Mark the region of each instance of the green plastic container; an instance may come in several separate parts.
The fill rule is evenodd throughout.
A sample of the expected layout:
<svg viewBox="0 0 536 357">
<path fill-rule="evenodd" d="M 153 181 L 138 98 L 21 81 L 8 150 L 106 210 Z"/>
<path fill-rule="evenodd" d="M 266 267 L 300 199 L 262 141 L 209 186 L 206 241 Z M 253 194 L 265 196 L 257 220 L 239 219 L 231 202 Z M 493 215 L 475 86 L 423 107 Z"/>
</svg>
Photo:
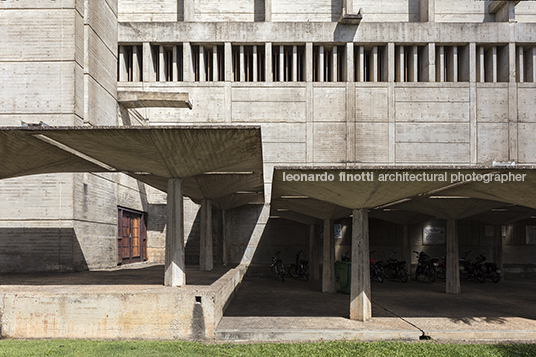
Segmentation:
<svg viewBox="0 0 536 357">
<path fill-rule="evenodd" d="M 350 294 L 351 271 L 351 262 L 343 261 L 335 261 L 335 273 L 338 278 L 340 287 L 339 292 L 346 294 Z"/>
</svg>

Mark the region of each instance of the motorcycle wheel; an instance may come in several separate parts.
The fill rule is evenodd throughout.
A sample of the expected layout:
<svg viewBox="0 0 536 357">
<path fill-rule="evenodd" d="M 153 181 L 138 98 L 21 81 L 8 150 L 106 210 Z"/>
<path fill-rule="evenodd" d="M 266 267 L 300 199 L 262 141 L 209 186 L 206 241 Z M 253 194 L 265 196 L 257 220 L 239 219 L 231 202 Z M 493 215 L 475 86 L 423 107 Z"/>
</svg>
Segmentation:
<svg viewBox="0 0 536 357">
<path fill-rule="evenodd" d="M 426 275 L 430 283 L 431 283 L 435 282 L 436 278 L 436 274 L 435 269 L 429 269 Z"/>
<path fill-rule="evenodd" d="M 446 280 L 446 273 L 445 269 L 441 268 L 437 270 L 436 273 L 437 278 L 441 280 Z"/>
<path fill-rule="evenodd" d="M 290 267 L 288 272 L 290 276 L 294 278 L 298 278 L 299 277 L 299 273 L 298 268 L 295 264 L 292 264 Z"/>
<path fill-rule="evenodd" d="M 476 275 L 477 279 L 480 283 L 484 283 L 485 281 L 485 275 L 479 268 L 476 272 Z"/>
<path fill-rule="evenodd" d="M 396 277 L 397 275 L 397 271 L 395 267 L 394 269 L 391 265 L 387 265 L 384 270 L 384 272 L 385 278 L 390 279 L 392 279 Z"/>
<path fill-rule="evenodd" d="M 403 283 L 407 283 L 408 279 L 408 274 L 405 269 L 400 269 L 399 273 L 400 279 Z"/>
<path fill-rule="evenodd" d="M 497 283 L 500 281 L 501 277 L 501 275 L 495 271 L 492 271 L 491 274 L 491 278 L 492 282 Z"/>
</svg>

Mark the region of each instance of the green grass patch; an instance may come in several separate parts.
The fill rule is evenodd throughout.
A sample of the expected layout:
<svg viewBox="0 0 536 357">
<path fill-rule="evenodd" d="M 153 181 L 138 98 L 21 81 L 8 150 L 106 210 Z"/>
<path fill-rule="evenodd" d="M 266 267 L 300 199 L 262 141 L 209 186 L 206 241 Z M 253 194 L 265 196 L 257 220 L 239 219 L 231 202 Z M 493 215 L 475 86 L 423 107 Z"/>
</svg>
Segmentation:
<svg viewBox="0 0 536 357">
<path fill-rule="evenodd" d="M 339 357 L 348 356 L 377 357 L 384 356 L 388 357 L 409 356 L 466 356 L 485 357 L 506 356 L 510 357 L 531 356 L 536 356 L 536 344 L 449 344 L 430 342 L 352 342 L 345 341 L 312 343 L 266 343 L 244 344 L 207 344 L 192 342 L 132 341 L 55 340 L 0 340 L 0 356 L 99 356 L 151 357 L 168 356 L 330 356 Z"/>
</svg>

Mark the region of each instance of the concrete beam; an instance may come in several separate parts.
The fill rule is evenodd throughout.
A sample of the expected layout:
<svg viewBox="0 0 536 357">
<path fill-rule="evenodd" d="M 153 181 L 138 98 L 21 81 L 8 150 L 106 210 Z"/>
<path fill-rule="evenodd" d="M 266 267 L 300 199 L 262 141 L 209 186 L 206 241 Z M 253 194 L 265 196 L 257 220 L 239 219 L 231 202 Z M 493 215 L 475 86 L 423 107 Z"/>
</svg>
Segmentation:
<svg viewBox="0 0 536 357">
<path fill-rule="evenodd" d="M 333 224 L 333 220 L 328 219 L 324 220 L 323 241 L 323 257 L 322 280 L 322 292 L 329 293 L 336 293 L 336 286 L 334 266 L 334 243 Z"/>
<path fill-rule="evenodd" d="M 357 209 L 353 210 L 352 231 L 351 282 L 350 313 L 350 318 L 354 320 L 365 321 L 372 317 L 371 298 L 370 273 L 369 240 L 368 213 L 367 209 Z"/>
<path fill-rule="evenodd" d="M 446 240 L 446 264 L 447 268 L 446 275 L 446 293 L 451 294 L 461 294 L 461 288 L 459 270 L 459 258 L 458 239 L 457 220 L 453 219 L 447 219 Z"/>
<path fill-rule="evenodd" d="M 200 236 L 200 242 L 199 267 L 201 271 L 212 271 L 214 266 L 213 261 L 213 250 L 212 227 L 212 201 L 209 199 L 204 199 L 201 203 L 201 212 L 200 217 L 201 221 Z"/>
<path fill-rule="evenodd" d="M 186 281 L 185 270 L 184 243 L 184 217 L 183 206 L 182 183 L 182 179 L 178 178 L 172 178 L 168 180 L 167 199 L 167 214 L 168 220 L 166 228 L 165 263 L 165 270 L 164 285 L 169 286 L 180 286 L 185 285 Z"/>
</svg>

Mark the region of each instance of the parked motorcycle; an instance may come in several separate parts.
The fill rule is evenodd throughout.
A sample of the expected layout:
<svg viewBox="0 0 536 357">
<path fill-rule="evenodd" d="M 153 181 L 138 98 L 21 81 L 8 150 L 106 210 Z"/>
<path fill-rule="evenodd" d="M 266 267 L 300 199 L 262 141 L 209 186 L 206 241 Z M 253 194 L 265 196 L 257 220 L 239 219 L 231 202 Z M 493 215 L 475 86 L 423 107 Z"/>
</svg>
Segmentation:
<svg viewBox="0 0 536 357">
<path fill-rule="evenodd" d="M 384 268 L 384 273 L 386 278 L 391 279 L 399 279 L 405 283 L 408 281 L 408 272 L 406 266 L 406 261 L 399 261 L 392 256 L 398 252 L 394 251 L 388 258 L 386 263 L 383 268 Z"/>
<path fill-rule="evenodd" d="M 307 281 L 309 277 L 309 270 L 308 261 L 306 260 L 300 260 L 299 258 L 302 251 L 299 251 L 296 255 L 296 259 L 295 264 L 291 264 L 291 265 L 288 271 L 289 275 L 293 277 L 293 278 L 297 278 L 301 277 L 304 281 Z"/>
<path fill-rule="evenodd" d="M 486 278 L 489 278 L 492 282 L 497 283 L 501 280 L 502 274 L 501 270 L 498 267 L 497 263 L 493 262 L 485 262 L 486 258 L 483 254 L 480 254 L 478 258 L 476 259 L 481 261 L 479 262 L 484 264 L 484 274 Z"/>
<path fill-rule="evenodd" d="M 379 282 L 383 282 L 384 280 L 384 274 L 383 263 L 382 261 L 378 261 L 372 258 L 370 258 L 370 275 L 371 279 L 376 278 Z M 376 251 L 371 251 L 370 254 L 374 253 Z"/>
<path fill-rule="evenodd" d="M 418 280 L 418 277 L 421 275 L 428 279 L 429 282 L 434 282 L 436 278 L 436 269 L 438 265 L 438 258 L 432 258 L 425 253 L 421 252 L 413 251 L 417 254 L 418 264 L 415 273 L 415 279 Z"/>
<path fill-rule="evenodd" d="M 482 256 L 477 257 L 476 261 L 472 262 L 467 259 L 467 255 L 471 252 L 471 249 L 462 255 L 461 259 L 459 259 L 460 271 L 460 279 L 469 279 L 475 276 L 480 283 L 485 283 L 485 270 L 484 266 L 482 262 Z"/>
</svg>

